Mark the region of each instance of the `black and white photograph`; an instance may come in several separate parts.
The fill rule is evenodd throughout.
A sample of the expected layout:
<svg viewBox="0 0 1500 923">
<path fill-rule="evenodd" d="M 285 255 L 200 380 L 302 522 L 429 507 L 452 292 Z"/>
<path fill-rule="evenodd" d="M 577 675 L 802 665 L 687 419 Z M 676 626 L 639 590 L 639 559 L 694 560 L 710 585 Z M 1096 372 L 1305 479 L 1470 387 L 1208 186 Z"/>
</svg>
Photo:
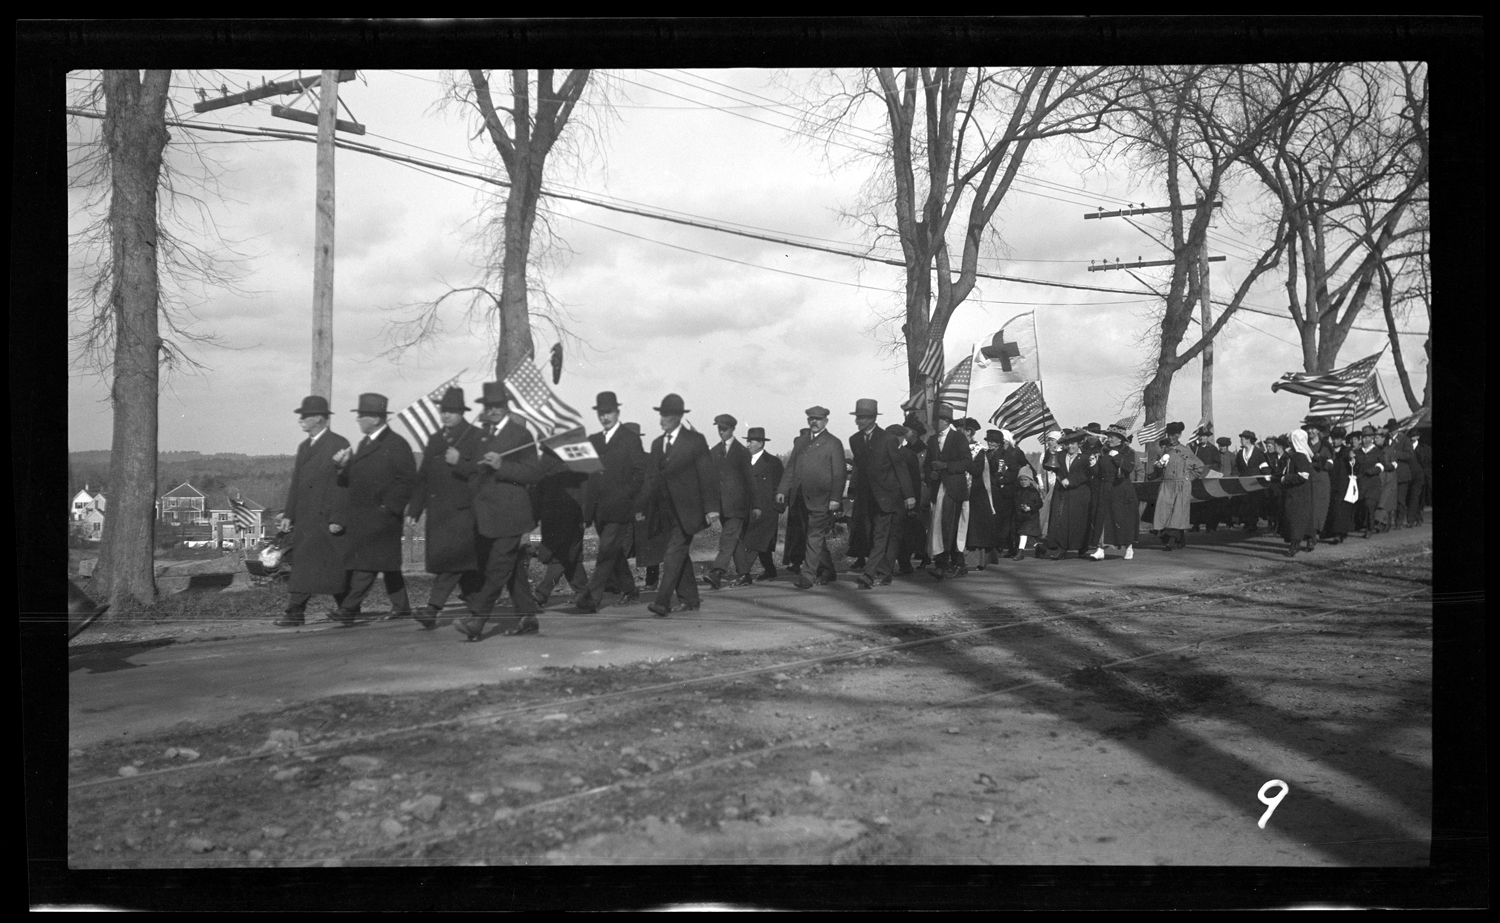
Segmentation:
<svg viewBox="0 0 1500 923">
<path fill-rule="evenodd" d="M 1482 20 L 1473 17 L 1040 19 L 452 20 L 36 22 L 18 30 L 45 103 L 18 112 L 13 268 L 48 308 L 12 311 L 13 406 L 19 567 L 40 588 L 21 593 L 29 757 L 47 753 L 27 799 L 34 907 L 248 909 L 237 889 L 291 887 L 277 909 L 906 909 L 1476 906 L 1488 904 L 1483 638 L 1483 294 L 1483 153 Z M 140 884 L 200 872 L 237 885 L 173 899 Z M 418 894 L 393 883 L 436 875 L 464 884 Z M 1449 325 L 1434 343 L 1433 292 L 1444 291 Z"/>
</svg>

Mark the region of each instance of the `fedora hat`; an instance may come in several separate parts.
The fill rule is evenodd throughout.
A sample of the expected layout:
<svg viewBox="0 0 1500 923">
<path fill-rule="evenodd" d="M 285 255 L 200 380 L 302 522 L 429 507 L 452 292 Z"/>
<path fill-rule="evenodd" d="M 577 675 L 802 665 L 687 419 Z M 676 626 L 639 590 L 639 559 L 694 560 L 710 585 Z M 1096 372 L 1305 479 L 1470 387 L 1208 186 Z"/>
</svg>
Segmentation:
<svg viewBox="0 0 1500 923">
<path fill-rule="evenodd" d="M 596 404 L 592 409 L 601 412 L 611 412 L 619 409 L 620 405 L 614 391 L 603 391 L 598 393 L 596 400 Z"/>
<path fill-rule="evenodd" d="M 858 416 L 876 416 L 880 415 L 878 408 L 878 402 L 874 399 L 857 399 L 855 409 L 851 415 Z"/>
<path fill-rule="evenodd" d="M 652 408 L 660 414 L 669 416 L 686 414 L 687 410 L 684 406 L 683 398 L 679 395 L 674 393 L 669 393 L 662 400 L 661 405 L 654 408 Z"/>
<path fill-rule="evenodd" d="M 1330 433 L 1330 438 L 1343 438 L 1347 436 L 1347 431 L 1345 427 L 1340 425 L 1336 425 L 1331 428 Z"/>
<path fill-rule="evenodd" d="M 508 399 L 508 392 L 503 382 L 496 381 L 483 383 L 480 403 L 487 407 L 498 405 L 504 405 Z"/>
<path fill-rule="evenodd" d="M 806 410 L 805 415 L 810 418 L 818 418 L 827 419 L 831 412 L 826 408 L 818 405 L 814 405 Z"/>
<path fill-rule="evenodd" d="M 718 415 L 714 419 L 715 425 L 719 427 L 726 427 L 732 429 L 736 427 L 738 422 L 735 417 L 727 413 Z"/>
<path fill-rule="evenodd" d="M 1383 428 L 1388 431 L 1397 429 L 1399 425 L 1399 421 L 1395 418 L 1390 418 Z"/>
<path fill-rule="evenodd" d="M 762 442 L 769 441 L 765 435 L 763 427 L 751 427 L 747 429 L 745 438 L 748 442 L 752 440 Z"/>
<path fill-rule="evenodd" d="M 625 428 L 638 436 L 641 434 L 640 425 L 635 422 L 627 422 L 620 424 Z"/>
<path fill-rule="evenodd" d="M 374 392 L 359 394 L 358 405 L 353 411 L 362 416 L 386 416 L 388 412 L 388 401 L 386 396 Z"/>
<path fill-rule="evenodd" d="M 303 417 L 317 415 L 330 417 L 331 413 L 327 399 L 318 395 L 309 395 L 303 399 L 301 406 L 293 411 Z"/>
<path fill-rule="evenodd" d="M 465 398 L 462 387 L 450 387 L 445 391 L 438 408 L 440 412 L 453 413 L 462 413 L 471 409 L 465 405 Z"/>
<path fill-rule="evenodd" d="M 970 417 L 966 417 L 956 423 L 960 427 L 969 432 L 977 433 L 981 427 L 977 420 Z"/>
</svg>

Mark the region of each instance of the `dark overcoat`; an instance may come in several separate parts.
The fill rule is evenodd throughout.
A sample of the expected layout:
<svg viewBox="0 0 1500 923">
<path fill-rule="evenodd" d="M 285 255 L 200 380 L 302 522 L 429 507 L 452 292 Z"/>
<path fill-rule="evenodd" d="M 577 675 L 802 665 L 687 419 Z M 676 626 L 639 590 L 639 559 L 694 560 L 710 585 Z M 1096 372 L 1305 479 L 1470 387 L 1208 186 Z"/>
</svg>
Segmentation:
<svg viewBox="0 0 1500 923">
<path fill-rule="evenodd" d="M 374 439 L 362 439 L 339 475 L 340 485 L 347 488 L 342 507 L 335 520 L 346 529 L 345 567 L 350 571 L 399 572 L 402 566 L 401 544 L 404 531 L 404 515 L 415 488 L 417 468 L 410 444 L 387 425 Z"/>
<path fill-rule="evenodd" d="M 584 520 L 593 524 L 634 522 L 637 499 L 643 486 L 646 457 L 639 434 L 619 425 L 610 441 L 606 442 L 603 433 L 596 433 L 588 437 L 600 459 L 603 469 L 590 475 L 585 495 Z"/>
<path fill-rule="evenodd" d="M 1030 465 L 1024 453 L 1015 445 L 1007 444 L 997 452 L 989 453 L 990 483 L 992 494 L 991 501 L 995 514 L 995 535 L 998 547 L 1005 548 L 1014 546 L 1018 537 L 1016 501 L 1019 488 L 1018 476 Z"/>
<path fill-rule="evenodd" d="M 1104 448 L 1095 472 L 1101 484 L 1102 497 L 1100 506 L 1098 543 L 1122 547 L 1134 544 L 1137 540 L 1141 518 L 1139 503 L 1132 478 L 1135 465 L 1135 452 L 1127 444 L 1116 448 Z"/>
<path fill-rule="evenodd" d="M 292 571 L 288 586 L 289 591 L 319 594 L 343 593 L 347 588 L 347 570 L 345 566 L 345 536 L 331 534 L 328 527 L 340 505 L 344 488 L 339 485 L 338 468 L 332 461 L 334 454 L 350 446 L 348 440 L 326 429 L 315 443 L 305 439 L 298 448 L 292 479 L 283 515 L 293 523 L 291 561 Z"/>
<path fill-rule="evenodd" d="M 416 520 L 425 514 L 425 562 L 427 571 L 433 574 L 476 571 L 480 568 L 476 552 L 476 527 L 473 509 L 473 496 L 478 477 L 482 430 L 465 421 L 452 429 L 442 428 L 428 440 L 418 472 L 416 488 L 407 509 L 407 516 Z M 446 454 L 449 447 L 459 451 L 459 460 L 453 464 L 447 463 Z"/>
<path fill-rule="evenodd" d="M 945 489 L 945 496 L 949 500 L 959 504 L 968 499 L 968 488 L 966 474 L 971 471 L 972 453 L 968 440 L 956 427 L 950 426 L 942 437 L 935 433 L 929 437 L 924 461 L 927 479 L 933 486 L 934 498 L 939 484 Z"/>
<path fill-rule="evenodd" d="M 998 547 L 998 539 L 995 513 L 991 497 L 989 449 L 978 449 L 972 459 L 973 470 L 972 481 L 969 487 L 969 500 L 970 506 L 965 547 L 986 549 Z"/>
<path fill-rule="evenodd" d="M 1330 499 L 1328 512 L 1323 531 L 1326 536 L 1334 537 L 1348 534 L 1356 529 L 1356 502 L 1345 502 L 1352 476 L 1354 453 L 1352 448 L 1346 445 L 1332 451 L 1333 466 L 1329 472 L 1329 485 Z"/>
<path fill-rule="evenodd" d="M 1042 500 L 1040 490 L 1034 486 L 1018 486 L 1015 496 L 1015 522 L 1018 536 L 1029 536 L 1035 538 L 1042 536 L 1041 512 Z"/>
<path fill-rule="evenodd" d="M 846 457 L 842 441 L 825 429 L 815 437 L 810 436 L 796 444 L 786 465 L 778 491 L 790 501 L 800 488 L 802 502 L 809 511 L 828 511 L 830 502 L 842 500 L 847 477 Z"/>
<path fill-rule="evenodd" d="M 1322 441 L 1312 452 L 1311 477 L 1310 481 L 1312 512 L 1312 521 L 1315 532 L 1320 532 L 1327 521 L 1331 499 L 1331 474 L 1334 464 L 1332 446 L 1326 441 Z"/>
<path fill-rule="evenodd" d="M 1312 478 L 1312 464 L 1302 452 L 1292 451 L 1284 455 L 1285 461 L 1281 478 L 1282 496 L 1282 509 L 1279 524 L 1279 535 L 1288 542 L 1298 543 L 1316 537 L 1316 525 L 1313 517 Z"/>
<path fill-rule="evenodd" d="M 764 451 L 750 466 L 752 483 L 753 507 L 761 510 L 761 519 L 747 524 L 743 540 L 746 546 L 754 552 L 772 552 L 775 548 L 779 524 L 779 517 L 776 510 L 775 496 L 784 471 L 784 465 L 778 457 L 769 452 Z"/>
<path fill-rule="evenodd" d="M 1092 475 L 1087 455 L 1081 453 L 1075 456 L 1065 456 L 1060 460 L 1053 491 L 1047 535 L 1047 540 L 1065 550 L 1082 550 L 1090 543 L 1088 528 L 1090 497 L 1089 483 Z M 1068 481 L 1067 485 L 1062 484 L 1064 479 Z"/>
<path fill-rule="evenodd" d="M 750 457 L 748 449 L 735 438 L 726 445 L 722 440 L 714 445 L 710 452 L 718 479 L 721 516 L 726 519 L 748 519 L 752 505 L 753 489 L 750 468 Z"/>
<path fill-rule="evenodd" d="M 489 538 L 524 536 L 538 525 L 532 500 L 532 490 L 540 482 L 543 473 L 532 437 L 521 423 L 512 416 L 504 420 L 494 433 L 481 436 L 478 484 L 474 499 L 476 525 L 480 535 Z M 498 468 L 483 461 L 483 456 L 491 452 L 499 454 Z"/>
<path fill-rule="evenodd" d="M 655 537 L 677 527 L 690 536 L 707 527 L 707 513 L 719 511 L 719 486 L 709 447 L 703 435 L 681 426 L 669 452 L 664 448 L 665 434 L 654 439 L 646 468 L 644 485 L 636 509 L 647 514 L 650 536 Z"/>
<path fill-rule="evenodd" d="M 542 544 L 554 553 L 562 553 L 582 541 L 585 527 L 583 507 L 585 488 L 589 475 L 571 468 L 550 450 L 544 452 L 538 462 L 544 476 L 539 483 L 540 509 L 540 528 Z"/>
</svg>

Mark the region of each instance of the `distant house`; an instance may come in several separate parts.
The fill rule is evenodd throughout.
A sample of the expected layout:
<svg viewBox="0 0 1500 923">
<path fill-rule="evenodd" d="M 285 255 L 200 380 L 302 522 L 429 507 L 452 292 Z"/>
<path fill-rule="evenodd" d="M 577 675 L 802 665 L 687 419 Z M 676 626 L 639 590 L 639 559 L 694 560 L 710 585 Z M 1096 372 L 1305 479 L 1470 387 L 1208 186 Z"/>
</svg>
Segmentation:
<svg viewBox="0 0 1500 923">
<path fill-rule="evenodd" d="M 227 495 L 219 494 L 214 497 L 213 507 L 209 511 L 209 517 L 213 525 L 216 540 L 220 542 L 229 541 L 254 543 L 263 540 L 266 534 L 265 508 L 257 502 L 242 496 L 236 498 L 249 510 L 251 523 L 247 526 L 239 521 Z"/>
<path fill-rule="evenodd" d="M 101 539 L 106 507 L 106 498 L 102 492 L 93 496 L 88 503 L 83 506 L 81 513 L 75 516 L 75 520 L 81 524 L 84 532 L 84 537 L 91 541 L 97 541 Z"/>
<path fill-rule="evenodd" d="M 75 496 L 71 502 L 70 519 L 74 521 L 82 521 L 86 509 L 95 497 L 86 484 Z"/>
<path fill-rule="evenodd" d="M 167 522 L 177 524 L 190 524 L 207 523 L 208 519 L 205 513 L 205 495 L 188 483 L 184 483 L 161 496 L 159 506 L 161 519 Z"/>
</svg>

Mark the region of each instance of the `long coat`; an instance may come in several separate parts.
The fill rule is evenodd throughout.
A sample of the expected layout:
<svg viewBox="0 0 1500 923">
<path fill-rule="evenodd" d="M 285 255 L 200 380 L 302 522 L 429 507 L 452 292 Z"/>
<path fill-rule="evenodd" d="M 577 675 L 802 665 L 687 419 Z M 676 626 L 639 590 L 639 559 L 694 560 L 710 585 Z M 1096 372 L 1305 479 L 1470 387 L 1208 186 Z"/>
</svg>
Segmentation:
<svg viewBox="0 0 1500 923">
<path fill-rule="evenodd" d="M 748 519 L 752 505 L 753 491 L 750 470 L 750 455 L 748 449 L 736 439 L 731 439 L 727 445 L 722 441 L 715 444 L 710 451 L 718 478 L 720 511 L 722 517 L 726 519 Z"/>
<path fill-rule="evenodd" d="M 1295 450 L 1285 454 L 1285 465 L 1281 479 L 1282 493 L 1282 510 L 1279 525 L 1279 532 L 1282 538 L 1290 542 L 1301 542 L 1316 536 L 1316 525 L 1313 515 L 1312 480 L 1313 468 L 1307 457 Z"/>
<path fill-rule="evenodd" d="M 1088 525 L 1091 496 L 1089 485 L 1092 473 L 1085 453 L 1074 456 L 1064 456 L 1059 462 L 1050 511 L 1047 540 L 1066 550 L 1082 550 L 1089 544 Z"/>
<path fill-rule="evenodd" d="M 1310 484 L 1311 490 L 1312 522 L 1315 533 L 1321 531 L 1327 520 L 1331 497 L 1331 472 L 1334 466 L 1334 459 L 1332 449 L 1328 442 L 1322 441 L 1312 452 L 1312 459 Z"/>
<path fill-rule="evenodd" d="M 1018 486 L 1015 498 L 1015 522 L 1018 536 L 1040 537 L 1042 533 L 1041 513 L 1042 501 L 1040 490 L 1036 487 Z"/>
<path fill-rule="evenodd" d="M 1135 452 L 1127 444 L 1116 448 L 1106 448 L 1102 453 L 1095 473 L 1101 484 L 1102 493 L 1099 514 L 1099 543 L 1122 547 L 1134 544 L 1137 540 L 1141 518 L 1139 503 L 1132 479 L 1135 463 Z"/>
<path fill-rule="evenodd" d="M 654 537 L 679 527 L 686 535 L 696 534 L 707 526 L 707 513 L 720 510 L 718 477 L 704 435 L 680 426 L 670 451 L 664 449 L 665 433 L 653 441 L 642 492 L 637 501 L 637 509 L 647 514 L 648 534 Z"/>
<path fill-rule="evenodd" d="M 814 437 L 810 437 L 796 446 L 789 458 L 777 492 L 791 501 L 800 488 L 803 504 L 808 511 L 828 511 L 829 503 L 843 498 L 847 474 L 845 449 L 840 439 L 825 430 Z"/>
<path fill-rule="evenodd" d="M 921 554 L 926 542 L 926 525 L 922 516 L 917 510 L 902 516 L 902 523 L 898 548 L 898 556 L 904 561 L 910 554 Z M 913 484 L 914 497 L 918 500 L 918 511 L 923 506 L 922 465 L 923 448 L 921 442 L 908 442 L 900 447 L 900 456 L 907 469 L 909 481 Z"/>
<path fill-rule="evenodd" d="M 338 468 L 333 461 L 333 455 L 349 446 L 348 440 L 326 429 L 315 443 L 305 439 L 298 447 L 294 469 L 283 515 L 293 523 L 291 564 L 292 571 L 288 586 L 290 591 L 320 594 L 342 593 L 346 590 L 348 577 L 345 562 L 346 537 L 332 535 L 327 527 L 342 504 L 341 496 L 344 492 L 338 481 Z"/>
<path fill-rule="evenodd" d="M 477 535 L 473 507 L 473 496 L 478 477 L 482 431 L 466 421 L 451 430 L 445 428 L 434 434 L 425 447 L 415 489 L 407 509 L 407 516 L 416 520 L 425 514 L 425 561 L 427 572 L 436 574 L 479 570 L 475 541 Z M 445 458 L 448 448 L 458 449 L 459 461 L 450 465 Z"/>
<path fill-rule="evenodd" d="M 1018 476 L 1030 465 L 1022 451 L 1014 445 L 1006 445 L 996 452 L 987 454 L 990 477 L 991 503 L 994 510 L 994 528 L 997 548 L 1008 548 L 1015 545 L 1018 537 L 1016 500 L 1019 489 Z"/>
<path fill-rule="evenodd" d="M 987 549 L 997 547 L 999 543 L 992 497 L 993 482 L 988 448 L 975 451 L 973 461 L 974 471 L 969 488 L 970 510 L 966 540 L 966 547 Z"/>
<path fill-rule="evenodd" d="M 619 425 L 610 439 L 606 443 L 603 432 L 592 434 L 589 438 L 602 464 L 602 470 L 590 475 L 585 494 L 583 513 L 585 521 L 598 525 L 602 523 L 634 523 L 637 499 L 644 484 L 646 457 L 639 434 Z"/>
<path fill-rule="evenodd" d="M 1330 500 L 1328 512 L 1324 527 L 1324 534 L 1329 537 L 1346 535 L 1356 528 L 1356 502 L 1346 502 L 1345 500 L 1353 474 L 1354 455 L 1352 449 L 1346 445 L 1332 451 L 1333 466 L 1329 473 Z"/>
<path fill-rule="evenodd" d="M 761 519 L 747 524 L 743 539 L 745 545 L 753 552 L 771 552 L 775 549 L 779 523 L 775 505 L 775 495 L 784 473 L 784 466 L 780 459 L 769 452 L 763 451 L 750 467 L 752 485 L 753 507 L 761 510 Z"/>
<path fill-rule="evenodd" d="M 895 437 L 877 427 L 872 429 L 868 437 L 857 432 L 849 438 L 849 448 L 853 458 L 854 469 L 851 493 L 856 497 L 856 509 L 868 499 L 867 507 L 885 513 L 901 512 L 905 509 L 905 500 L 916 497 L 908 463 L 901 451 L 901 445 Z"/>
<path fill-rule="evenodd" d="M 415 488 L 417 468 L 409 442 L 387 426 L 375 438 L 361 441 L 339 476 L 339 484 L 347 488 L 342 508 L 336 515 L 336 521 L 345 528 L 347 536 L 345 567 L 351 571 L 400 572 L 402 566 L 401 545 L 404 529 L 403 517 Z"/>
<path fill-rule="evenodd" d="M 473 506 L 479 534 L 487 538 L 514 537 L 530 533 L 538 524 L 532 500 L 532 490 L 541 480 L 543 473 L 532 438 L 523 425 L 509 416 L 494 433 L 481 436 L 480 456 L 493 452 L 502 455 L 496 468 L 481 460 Z"/>
<path fill-rule="evenodd" d="M 1190 524 L 1191 492 L 1191 480 L 1202 476 L 1206 469 L 1204 463 L 1180 444 L 1167 447 L 1162 454 L 1168 459 L 1164 467 L 1153 467 L 1147 476 L 1162 480 L 1155 505 L 1153 529 L 1186 529 Z"/>
<path fill-rule="evenodd" d="M 928 439 L 926 456 L 924 460 L 928 481 L 934 485 L 933 494 L 935 498 L 938 484 L 944 488 L 946 498 L 959 504 L 968 499 L 968 482 L 965 475 L 970 472 L 972 461 L 971 447 L 966 437 L 955 427 L 950 426 L 942 437 L 935 433 Z M 939 462 L 945 464 L 944 468 L 936 467 Z"/>
<path fill-rule="evenodd" d="M 561 554 L 582 541 L 585 527 L 583 507 L 585 488 L 589 475 L 571 468 L 551 451 L 542 453 L 539 462 L 543 475 L 538 485 L 541 543 L 555 554 Z"/>
</svg>

